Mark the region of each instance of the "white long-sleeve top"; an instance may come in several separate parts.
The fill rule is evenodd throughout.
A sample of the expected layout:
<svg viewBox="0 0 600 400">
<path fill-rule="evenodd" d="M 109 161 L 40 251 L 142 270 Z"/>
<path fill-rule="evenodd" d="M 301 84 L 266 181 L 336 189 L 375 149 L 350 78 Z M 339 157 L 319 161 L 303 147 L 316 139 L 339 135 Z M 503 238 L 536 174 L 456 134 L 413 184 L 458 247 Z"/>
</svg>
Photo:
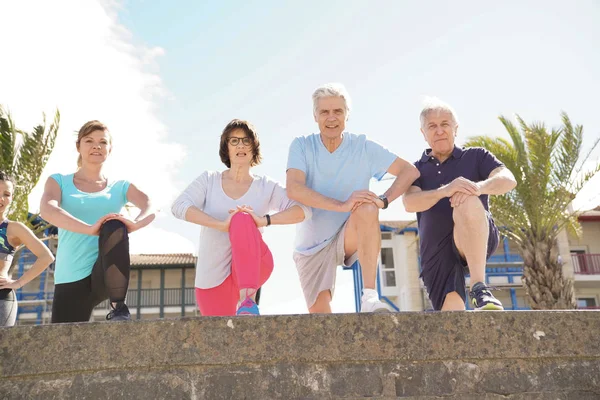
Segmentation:
<svg viewBox="0 0 600 400">
<path fill-rule="evenodd" d="M 217 171 L 206 171 L 193 181 L 174 202 L 172 206 L 172 213 L 176 218 L 184 220 L 189 207 L 194 206 L 215 219 L 223 221 L 228 217 L 230 209 L 234 209 L 239 205 L 247 205 L 252 207 L 256 215 L 260 216 L 273 212 L 280 212 L 298 204 L 304 211 L 305 219 L 309 219 L 312 212 L 310 208 L 289 199 L 284 188 L 277 182 L 265 176 L 254 176 L 254 180 L 249 189 L 243 196 L 235 200 L 226 195 L 222 186 L 222 173 Z M 230 275 L 232 258 L 230 241 L 228 233 L 202 226 L 200 231 L 195 282 L 197 288 L 206 289 L 218 286 Z"/>
</svg>

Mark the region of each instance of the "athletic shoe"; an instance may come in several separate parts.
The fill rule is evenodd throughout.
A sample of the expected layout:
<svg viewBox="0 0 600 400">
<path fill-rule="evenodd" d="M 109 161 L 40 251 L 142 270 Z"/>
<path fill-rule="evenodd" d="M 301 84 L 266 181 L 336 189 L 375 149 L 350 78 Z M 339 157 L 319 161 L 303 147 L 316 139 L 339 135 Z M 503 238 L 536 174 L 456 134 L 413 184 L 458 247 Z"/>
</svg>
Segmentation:
<svg viewBox="0 0 600 400">
<path fill-rule="evenodd" d="M 501 302 L 495 298 L 486 284 L 481 282 L 477 282 L 476 284 L 472 286 L 470 293 L 471 300 L 474 310 L 504 310 Z"/>
<path fill-rule="evenodd" d="M 111 311 L 106 315 L 106 320 L 117 321 L 127 321 L 131 320 L 131 316 L 128 308 L 126 304 L 122 302 L 119 302 L 116 307 L 111 304 Z"/>
<path fill-rule="evenodd" d="M 240 304 L 237 310 L 236 315 L 260 315 L 259 309 L 256 303 L 249 297 L 248 297 Z"/>
<path fill-rule="evenodd" d="M 375 313 L 386 313 L 391 311 L 388 305 L 384 303 L 377 297 L 374 296 L 372 297 L 363 298 L 361 302 L 361 306 L 360 313 L 368 313 L 370 312 Z"/>
</svg>

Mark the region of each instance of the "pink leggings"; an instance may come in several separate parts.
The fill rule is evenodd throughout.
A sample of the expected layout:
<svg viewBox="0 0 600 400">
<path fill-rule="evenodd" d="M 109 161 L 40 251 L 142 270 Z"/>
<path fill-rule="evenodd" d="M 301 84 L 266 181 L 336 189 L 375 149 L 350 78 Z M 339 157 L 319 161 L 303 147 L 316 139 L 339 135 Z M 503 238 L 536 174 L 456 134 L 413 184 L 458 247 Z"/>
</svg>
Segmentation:
<svg viewBox="0 0 600 400">
<path fill-rule="evenodd" d="M 195 292 L 197 303 L 202 316 L 230 316 L 236 314 L 237 306 L 240 296 L 240 289 L 258 289 L 266 282 L 272 273 L 274 264 L 272 255 L 269 249 L 262 239 L 261 234 L 251 216 L 247 213 L 240 212 L 233 216 L 230 224 L 229 235 L 232 251 L 232 257 L 231 274 L 219 286 L 208 289 L 195 288 Z"/>
</svg>

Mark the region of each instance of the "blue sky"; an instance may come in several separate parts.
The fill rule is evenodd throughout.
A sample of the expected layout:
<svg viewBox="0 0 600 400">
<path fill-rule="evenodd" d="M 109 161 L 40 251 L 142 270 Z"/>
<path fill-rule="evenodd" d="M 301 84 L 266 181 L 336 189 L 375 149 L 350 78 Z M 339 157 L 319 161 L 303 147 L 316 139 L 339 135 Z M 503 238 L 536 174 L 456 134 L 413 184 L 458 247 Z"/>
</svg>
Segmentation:
<svg viewBox="0 0 600 400">
<path fill-rule="evenodd" d="M 64 118 L 56 150 L 44 174 L 74 170 L 73 132 L 88 119 L 99 118 L 110 126 L 116 141 L 110 173 L 125 177 L 147 189 L 165 213 L 147 231 L 136 233 L 139 253 L 162 247 L 161 243 L 177 252 L 195 248 L 198 228 L 172 218 L 168 212 L 170 200 L 204 169 L 223 169 L 218 157 L 218 140 L 221 130 L 231 118 L 246 118 L 255 124 L 260 134 L 264 163 L 255 170 L 284 182 L 288 147 L 293 137 L 315 132 L 310 95 L 316 86 L 334 80 L 346 84 L 354 102 L 347 129 L 356 133 L 365 133 L 408 160 L 417 160 L 425 145 L 419 130 L 418 116 L 423 96 L 437 96 L 454 106 L 460 118 L 459 142 L 474 134 L 505 135 L 496 116 L 520 114 L 525 120 L 559 124 L 561 109 L 568 112 L 573 122 L 585 125 L 585 148 L 600 134 L 597 94 L 600 90 L 600 25 L 600 2 L 594 1 L 415 2 L 411 1 L 138 1 L 57 0 L 49 4 L 35 3 L 36 14 L 30 12 L 33 3 L 26 0 L 9 2 L 0 35 L 12 38 L 5 43 L 5 54 L 12 54 L 15 62 L 0 64 L 0 103 L 9 105 L 17 118 L 28 126 L 58 105 Z M 266 289 L 266 307 L 272 312 L 304 312 L 291 255 L 292 227 L 275 227 L 264 235 L 272 247 L 278 268 Z M 349 274 L 344 274 L 340 286 L 338 311 L 351 310 Z M 398 202 L 391 213 L 404 213 Z M 291 299 L 287 305 L 279 305 L 282 298 Z M 53 60 L 40 66 L 39 60 Z M 39 198 L 39 187 L 32 197 Z"/>
<path fill-rule="evenodd" d="M 496 119 L 497 115 L 518 113 L 528 120 L 542 120 L 557 124 L 561 109 L 569 112 L 573 120 L 584 124 L 589 138 L 600 130 L 592 100 L 598 81 L 594 71 L 600 70 L 600 57 L 593 49 L 600 41 L 600 29 L 593 25 L 600 15 L 600 3 L 580 1 L 567 8 L 564 2 L 504 2 L 492 5 L 474 1 L 455 4 L 378 1 L 283 2 L 279 1 L 178 2 L 175 8 L 171 3 L 128 0 L 119 12 L 119 19 L 131 32 L 135 43 L 161 47 L 166 53 L 157 59 L 160 76 L 170 96 L 160 100 L 159 115 L 169 128 L 172 138 L 187 145 L 190 153 L 214 145 L 216 137 L 229 118 L 238 117 L 252 120 L 266 139 L 264 170 L 278 178 L 283 178 L 281 150 L 286 148 L 293 136 L 314 132 L 315 126 L 311 118 L 310 93 L 318 84 L 329 81 L 340 81 L 347 85 L 354 100 L 354 108 L 349 125 L 350 130 L 367 133 L 407 158 L 414 160 L 424 145 L 419 136 L 417 115 L 423 95 L 435 95 L 452 104 L 461 116 L 461 135 L 502 134 L 502 128 Z M 188 181 L 196 175 L 198 158 L 189 157 L 178 174 Z M 201 164 L 219 167 L 216 151 Z"/>
</svg>

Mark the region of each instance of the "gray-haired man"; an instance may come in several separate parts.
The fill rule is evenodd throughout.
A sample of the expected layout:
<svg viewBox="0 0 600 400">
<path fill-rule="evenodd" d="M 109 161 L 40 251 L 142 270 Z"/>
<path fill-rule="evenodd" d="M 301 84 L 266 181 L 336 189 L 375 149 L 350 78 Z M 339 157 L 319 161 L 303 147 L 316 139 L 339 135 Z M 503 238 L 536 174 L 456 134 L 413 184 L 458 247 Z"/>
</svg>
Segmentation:
<svg viewBox="0 0 600 400">
<path fill-rule="evenodd" d="M 313 208 L 312 218 L 298 224 L 294 257 L 308 308 L 311 313 L 329 313 L 335 282 L 336 267 L 343 264 L 350 265 L 358 258 L 362 267 L 364 287 L 361 305 L 361 312 L 390 311 L 380 300 L 376 288 L 377 261 L 381 247 L 378 215 L 379 209 L 387 207 L 389 203 L 402 195 L 419 175 L 415 167 L 364 135 L 357 135 L 344 131 L 350 108 L 350 98 L 345 88 L 340 84 L 325 84 L 313 93 L 313 113 L 319 128 L 320 133 L 295 138 L 290 147 L 287 169 L 287 189 L 288 197 Z M 369 182 L 372 177 L 380 178 L 387 172 L 397 177 L 393 184 L 383 195 L 379 196 L 369 191 Z"/>
<path fill-rule="evenodd" d="M 464 310 L 466 300 L 465 267 L 470 271 L 471 295 L 473 307 L 478 310 L 503 310 L 502 304 L 494 297 L 485 283 L 485 271 L 486 261 L 498 246 L 499 234 L 488 207 L 488 195 L 501 195 L 513 189 L 517 185 L 514 176 L 493 154 L 482 148 L 460 148 L 454 145 L 458 127 L 456 115 L 451 107 L 433 98 L 421 111 L 421 130 L 425 139 L 430 146 L 415 164 L 421 176 L 414 182 L 403 198 L 406 211 L 417 213 L 420 242 L 422 277 L 435 310 Z"/>
</svg>

